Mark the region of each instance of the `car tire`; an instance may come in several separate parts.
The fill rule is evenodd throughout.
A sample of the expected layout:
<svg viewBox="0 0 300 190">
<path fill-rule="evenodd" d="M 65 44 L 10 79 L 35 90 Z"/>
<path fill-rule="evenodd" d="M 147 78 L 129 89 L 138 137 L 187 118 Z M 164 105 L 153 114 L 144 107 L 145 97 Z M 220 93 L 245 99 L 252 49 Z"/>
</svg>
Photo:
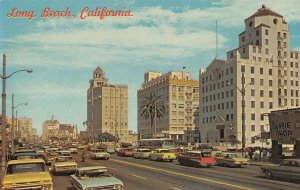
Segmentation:
<svg viewBox="0 0 300 190">
<path fill-rule="evenodd" d="M 265 172 L 265 178 L 270 179 L 274 178 L 273 177 L 271 171 L 267 170 Z"/>
</svg>

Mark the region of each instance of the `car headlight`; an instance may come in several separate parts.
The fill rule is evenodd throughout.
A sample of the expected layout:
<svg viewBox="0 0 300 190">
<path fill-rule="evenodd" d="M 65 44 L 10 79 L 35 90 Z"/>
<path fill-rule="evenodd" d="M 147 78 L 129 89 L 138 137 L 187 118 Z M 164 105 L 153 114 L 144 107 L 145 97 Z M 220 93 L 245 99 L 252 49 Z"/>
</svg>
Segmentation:
<svg viewBox="0 0 300 190">
<path fill-rule="evenodd" d="M 124 187 L 120 184 L 116 184 L 118 185 L 115 185 L 115 189 L 119 190 L 123 188 Z"/>
</svg>

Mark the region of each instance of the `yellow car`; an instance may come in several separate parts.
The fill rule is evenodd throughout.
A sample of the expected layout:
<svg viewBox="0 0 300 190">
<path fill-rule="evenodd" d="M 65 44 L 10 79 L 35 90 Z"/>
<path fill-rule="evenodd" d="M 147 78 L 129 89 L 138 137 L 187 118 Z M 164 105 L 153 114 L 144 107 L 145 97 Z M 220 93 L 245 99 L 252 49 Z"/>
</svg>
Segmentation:
<svg viewBox="0 0 300 190">
<path fill-rule="evenodd" d="M 4 174 L 3 181 L 3 185 L 1 189 L 5 190 L 20 189 L 34 189 L 53 190 L 53 185 L 52 178 L 48 171 L 46 170 L 45 166 L 45 162 L 41 159 L 23 159 L 21 160 L 12 160 L 7 162 L 7 165 Z"/>
<path fill-rule="evenodd" d="M 171 162 L 176 159 L 176 156 L 174 152 L 169 149 L 156 149 L 151 153 L 149 155 L 149 159 L 151 160 L 162 161 L 169 160 Z"/>
<path fill-rule="evenodd" d="M 217 164 L 218 165 L 230 167 L 241 167 L 243 165 L 247 165 L 248 163 L 248 159 L 240 157 L 235 153 L 217 153 L 216 152 L 215 157 Z"/>
<path fill-rule="evenodd" d="M 50 169 L 54 176 L 55 175 L 59 173 L 75 173 L 76 170 L 78 165 L 75 161 L 71 156 L 59 156 L 55 158 L 51 164 L 51 168 Z"/>
</svg>

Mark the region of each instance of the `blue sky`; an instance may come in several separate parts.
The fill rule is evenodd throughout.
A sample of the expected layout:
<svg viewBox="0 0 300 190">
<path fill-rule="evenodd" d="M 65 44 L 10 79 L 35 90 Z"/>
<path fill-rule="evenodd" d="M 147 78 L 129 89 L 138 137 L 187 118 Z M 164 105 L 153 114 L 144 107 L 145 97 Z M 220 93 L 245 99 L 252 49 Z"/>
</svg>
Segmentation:
<svg viewBox="0 0 300 190">
<path fill-rule="evenodd" d="M 250 0 L 222 0 L 218 1 L 190 0 L 167 0 L 163 1 L 155 0 L 66 0 L 20 0 L 16 1 L 8 0 L 0 0 L 0 52 L 7 54 L 7 72 L 10 73 L 16 70 L 26 68 L 32 68 L 34 72 L 30 74 L 24 73 L 18 73 L 7 81 L 7 109 L 11 108 L 11 94 L 15 93 L 15 103 L 28 102 L 28 106 L 18 107 L 18 116 L 25 116 L 33 118 L 33 126 L 41 133 L 42 123 L 53 116 L 62 123 L 78 124 L 79 130 L 83 130 L 82 122 L 86 120 L 86 92 L 94 69 L 99 66 L 105 71 L 110 83 L 129 84 L 129 129 L 136 131 L 137 124 L 136 117 L 137 113 L 136 93 L 142 82 L 144 72 L 151 70 L 166 72 L 170 70 L 180 70 L 184 65 L 190 71 L 194 79 L 198 79 L 198 72 L 201 67 L 205 67 L 215 58 L 215 21 L 218 20 L 219 42 L 219 58 L 225 58 L 226 52 L 238 46 L 238 36 L 244 29 L 244 19 L 251 15 L 264 4 L 273 10 L 283 15 L 288 22 L 291 35 L 291 47 L 295 50 L 300 50 L 300 13 L 298 7 L 299 0 L 282 1 L 278 0 Z M 103 7 L 119 10 L 125 8 L 132 11 L 133 17 L 116 18 L 108 17 L 102 20 L 89 18 L 85 20 L 66 18 L 41 19 L 39 15 L 46 6 L 54 10 L 65 10 L 68 6 L 72 13 L 78 16 L 82 9 L 87 6 L 91 9 Z M 34 10 L 36 17 L 31 20 L 24 18 L 14 19 L 6 17 L 13 7 L 19 10 L 26 11 Z M 11 111 L 7 111 L 9 117 Z"/>
</svg>

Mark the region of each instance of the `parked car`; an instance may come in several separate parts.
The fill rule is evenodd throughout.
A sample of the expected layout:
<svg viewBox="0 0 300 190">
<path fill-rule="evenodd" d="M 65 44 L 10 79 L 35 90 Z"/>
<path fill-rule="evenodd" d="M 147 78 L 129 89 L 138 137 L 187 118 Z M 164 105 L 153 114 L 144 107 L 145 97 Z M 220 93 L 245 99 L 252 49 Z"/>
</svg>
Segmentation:
<svg viewBox="0 0 300 190">
<path fill-rule="evenodd" d="M 149 158 L 150 160 L 163 161 L 167 160 L 171 162 L 176 159 L 176 156 L 174 152 L 169 149 L 156 149 L 151 153 L 149 154 Z"/>
<path fill-rule="evenodd" d="M 95 159 L 103 159 L 108 160 L 110 158 L 110 154 L 105 150 L 107 149 L 91 149 L 90 152 L 90 158 Z"/>
<path fill-rule="evenodd" d="M 204 151 L 206 150 L 200 151 L 196 151 L 188 151 L 183 153 L 177 158 L 180 165 L 183 165 L 197 167 L 210 167 L 214 165 L 216 165 L 216 161 L 214 157 L 212 157 L 210 151 Z"/>
<path fill-rule="evenodd" d="M 23 159 L 19 160 L 12 160 L 7 162 L 6 168 L 4 172 L 2 190 L 23 189 L 44 189 L 53 190 L 53 185 L 52 178 L 48 171 L 46 170 L 45 166 L 45 162 L 41 159 Z"/>
<path fill-rule="evenodd" d="M 267 179 L 278 178 L 287 179 L 291 180 L 300 181 L 300 159 L 285 159 L 278 165 L 267 165 L 261 166 L 261 169 Z"/>
<path fill-rule="evenodd" d="M 100 166 L 89 166 L 87 167 L 82 167 L 77 169 L 75 173 L 75 174 L 70 176 L 70 181 L 72 185 L 73 188 L 77 190 L 86 189 L 109 189 L 122 190 L 123 188 L 123 182 L 120 180 L 114 177 L 106 167 Z"/>
<path fill-rule="evenodd" d="M 248 159 L 240 157 L 235 153 L 228 153 L 224 152 L 226 153 L 217 153 L 215 154 L 215 158 L 217 162 L 217 165 L 231 167 L 242 167 L 242 165 L 247 165 L 249 161 Z"/>
<path fill-rule="evenodd" d="M 54 176 L 55 175 L 59 173 L 75 173 L 76 170 L 78 165 L 75 161 L 71 156 L 58 156 L 53 160 L 51 164 L 51 168 L 50 169 Z"/>
<path fill-rule="evenodd" d="M 133 153 L 133 157 L 136 158 L 144 159 L 148 159 L 151 152 L 151 151 L 150 149 L 140 148 L 142 149 L 138 149 Z"/>
<path fill-rule="evenodd" d="M 123 148 L 121 149 L 117 152 L 118 157 L 119 156 L 125 156 L 132 157 L 133 155 L 134 150 L 131 148 Z"/>
</svg>

